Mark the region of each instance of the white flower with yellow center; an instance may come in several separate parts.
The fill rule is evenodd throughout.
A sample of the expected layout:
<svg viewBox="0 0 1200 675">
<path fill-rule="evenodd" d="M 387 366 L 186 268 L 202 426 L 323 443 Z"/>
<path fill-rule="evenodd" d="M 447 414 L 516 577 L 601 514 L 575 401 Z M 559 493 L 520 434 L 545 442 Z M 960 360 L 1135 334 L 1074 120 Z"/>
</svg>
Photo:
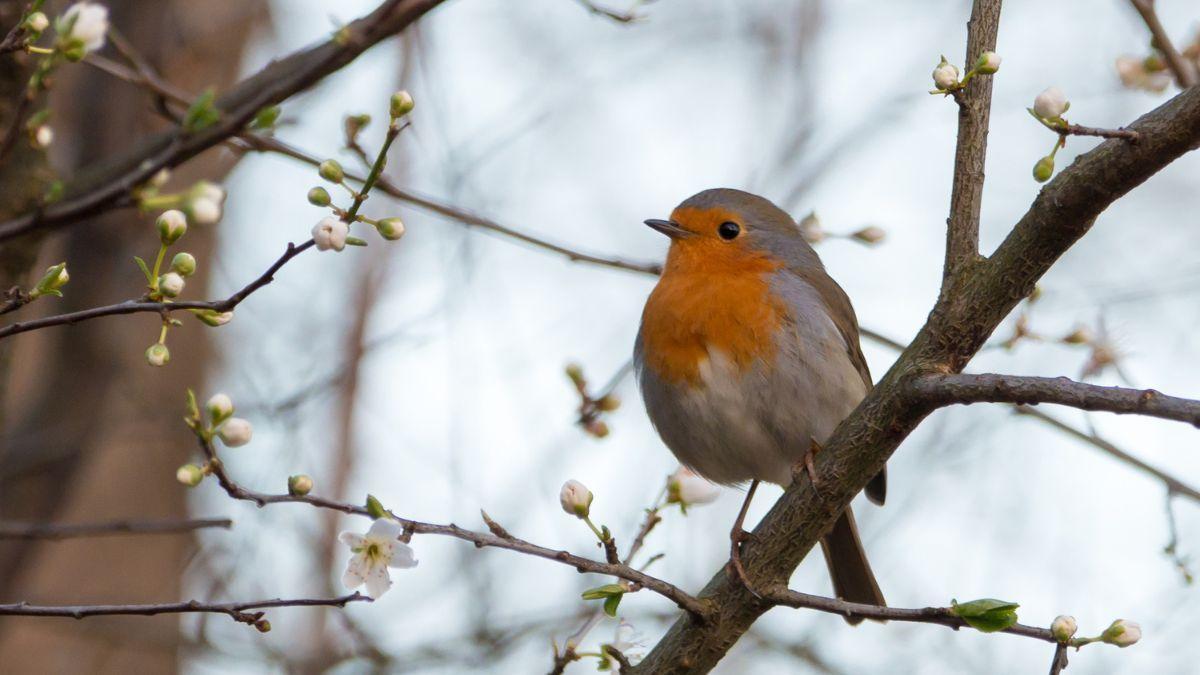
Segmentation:
<svg viewBox="0 0 1200 675">
<path fill-rule="evenodd" d="M 381 597 L 392 585 L 388 568 L 405 569 L 415 567 L 418 562 L 411 547 L 398 540 L 404 529 L 397 521 L 387 518 L 380 518 L 375 521 L 365 535 L 349 532 L 342 532 L 338 539 L 349 547 L 353 554 L 342 577 L 343 586 L 352 590 L 366 583 L 366 595 L 374 599 Z"/>
</svg>

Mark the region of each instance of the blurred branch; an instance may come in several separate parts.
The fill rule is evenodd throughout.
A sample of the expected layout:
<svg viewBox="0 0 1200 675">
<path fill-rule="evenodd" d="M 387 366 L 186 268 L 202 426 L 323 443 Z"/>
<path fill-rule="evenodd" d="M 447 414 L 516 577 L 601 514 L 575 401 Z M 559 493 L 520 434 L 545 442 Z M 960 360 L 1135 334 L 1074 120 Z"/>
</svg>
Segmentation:
<svg viewBox="0 0 1200 675">
<path fill-rule="evenodd" d="M 431 534 L 456 538 L 473 543 L 477 548 L 490 547 L 501 548 L 561 563 L 575 568 L 579 573 L 594 573 L 618 577 L 632 583 L 631 592 L 644 588 L 663 596 L 701 622 L 710 614 L 709 606 L 670 583 L 632 568 L 625 564 L 601 562 L 575 555 L 563 550 L 553 550 L 515 537 L 483 514 L 492 532 L 488 534 L 464 529 L 454 524 L 445 525 L 421 522 L 400 517 L 388 512 L 409 534 Z M 225 470 L 212 442 L 200 439 L 200 445 L 208 461 L 209 470 L 229 496 L 235 499 L 250 501 L 261 507 L 268 504 L 287 503 L 302 503 L 319 508 L 331 509 L 352 515 L 371 516 L 365 507 L 310 495 L 268 494 L 252 491 L 233 481 Z"/>
<path fill-rule="evenodd" d="M 270 624 L 263 619 L 265 612 L 255 610 L 284 607 L 332 606 L 343 607 L 348 603 L 360 601 L 371 602 L 369 597 L 354 593 L 345 596 L 328 598 L 277 599 L 235 603 L 204 603 L 194 600 L 176 603 L 113 605 L 49 606 L 31 605 L 25 602 L 0 605 L 0 616 L 5 615 L 44 617 L 60 617 L 80 619 L 93 616 L 124 615 L 149 616 L 163 614 L 196 613 L 213 613 L 226 614 L 236 621 L 254 626 L 264 633 L 270 630 Z"/>
<path fill-rule="evenodd" d="M 221 118 L 209 127 L 191 132 L 179 128 L 157 135 L 121 157 L 108 161 L 67 186 L 65 199 L 40 209 L 0 223 L 0 242 L 34 230 L 47 230 L 72 224 L 111 209 L 131 204 L 131 192 L 163 168 L 174 167 L 240 133 L 261 109 L 283 101 L 313 85 L 348 64 L 373 45 L 399 32 L 445 0 L 386 0 L 368 15 L 340 28 L 330 40 L 272 63 L 256 74 L 246 79 L 216 102 Z"/>
<path fill-rule="evenodd" d="M 289 242 L 285 251 L 265 272 L 238 291 L 223 300 L 205 301 L 181 301 L 159 302 L 143 299 L 126 301 L 112 305 L 98 307 L 11 324 L 0 328 L 0 339 L 24 332 L 55 326 L 71 324 L 108 316 L 147 312 L 157 313 L 163 316 L 175 311 L 196 309 L 220 312 L 229 312 L 253 293 L 274 281 L 274 275 L 289 261 L 314 245 L 314 240 L 310 239 L 298 245 Z"/>
<path fill-rule="evenodd" d="M 960 374 L 929 374 L 914 379 L 909 383 L 914 393 L 926 401 L 939 406 L 985 402 L 1025 405 L 1044 403 L 1058 404 L 1091 411 L 1104 411 L 1119 414 L 1135 414 L 1184 422 L 1200 428 L 1200 401 L 1169 396 L 1152 389 L 1141 390 L 1128 388 L 1103 386 L 1074 381 L 1065 377 L 1045 377 L 958 373 Z"/>
<path fill-rule="evenodd" d="M 576 2 L 593 14 L 602 16 L 613 20 L 620 23 L 632 23 L 640 20 L 646 17 L 636 13 L 637 7 L 641 4 L 641 0 L 636 0 L 629 10 L 623 12 L 601 6 L 591 0 L 576 0 Z"/>
<path fill-rule="evenodd" d="M 1130 0 L 1131 4 L 1144 21 L 1152 36 L 1153 46 L 1161 52 L 1179 87 L 1185 89 L 1196 85 L 1200 79 L 1195 69 L 1182 55 L 1173 44 L 1168 33 L 1162 24 L 1157 14 L 1154 0 Z"/>
<path fill-rule="evenodd" d="M 943 275 L 942 295 L 949 291 L 956 277 L 979 259 L 979 230 L 993 77 L 973 77 L 965 89 L 953 92 L 959 106 L 958 126 L 950 209 L 947 225 L 946 254 Z M 995 50 L 1002 0 L 975 0 L 969 21 L 965 64 L 972 64 L 982 53 Z"/>
<path fill-rule="evenodd" d="M 178 519 L 153 521 L 123 520 L 100 523 L 72 524 L 23 523 L 15 522 L 0 522 L 0 540 L 12 539 L 29 540 L 58 540 L 83 537 L 93 537 L 129 534 L 162 534 L 183 533 L 206 528 L 232 528 L 232 520 L 225 518 L 209 518 L 207 519 Z"/>
</svg>

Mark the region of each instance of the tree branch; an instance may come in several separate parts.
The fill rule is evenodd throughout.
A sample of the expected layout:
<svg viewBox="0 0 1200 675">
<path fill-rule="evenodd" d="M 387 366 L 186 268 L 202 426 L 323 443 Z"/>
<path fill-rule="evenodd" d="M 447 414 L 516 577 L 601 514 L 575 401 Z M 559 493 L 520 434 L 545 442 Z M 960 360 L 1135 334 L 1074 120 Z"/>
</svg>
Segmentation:
<svg viewBox="0 0 1200 675">
<path fill-rule="evenodd" d="M 0 540 L 12 539 L 27 540 L 60 540 L 73 538 L 107 536 L 130 534 L 164 534 L 183 533 L 205 528 L 231 528 L 233 521 L 226 518 L 210 518 L 206 519 L 180 519 L 149 521 L 125 520 L 98 523 L 66 524 L 0 522 Z"/>
<path fill-rule="evenodd" d="M 958 132 L 949 217 L 947 221 L 947 239 L 943 281 L 943 294 L 948 290 L 954 277 L 962 270 L 967 269 L 979 258 L 979 232 L 986 153 L 993 83 L 992 76 L 973 77 L 964 90 L 956 92 L 955 99 L 959 103 Z M 983 52 L 995 50 L 1000 16 L 1001 0 L 975 0 L 968 25 L 968 37 L 964 65 L 969 68 Z"/>
<path fill-rule="evenodd" d="M 221 97 L 215 107 L 222 113 L 218 122 L 193 134 L 179 128 L 155 136 L 118 159 L 95 168 L 67 187 L 65 199 L 41 209 L 0 223 L 0 242 L 34 230 L 46 230 L 69 225 L 107 210 L 131 204 L 130 191 L 148 180 L 161 169 L 174 167 L 241 132 L 262 108 L 279 103 L 304 90 L 348 64 L 373 45 L 401 31 L 445 0 L 387 0 L 370 14 L 343 27 L 328 41 L 274 62 Z"/>
<path fill-rule="evenodd" d="M 1200 80 L 1200 76 L 1192 66 L 1181 54 L 1174 45 L 1156 13 L 1154 0 L 1130 0 L 1131 4 L 1141 17 L 1152 35 L 1153 46 L 1161 52 L 1179 87 L 1185 89 L 1196 85 Z"/>
<path fill-rule="evenodd" d="M 1050 378 L 1044 377 L 962 373 L 958 374 L 931 374 L 912 379 L 909 383 L 914 394 L 940 407 L 955 404 L 967 404 L 983 402 L 1035 405 L 1041 403 L 1051 403 L 1092 411 L 1104 411 L 1119 414 L 1136 414 L 1184 422 L 1200 428 L 1200 401 L 1169 396 L 1152 389 L 1141 390 L 1122 387 L 1101 386 L 1075 381 L 1065 377 Z"/>
</svg>

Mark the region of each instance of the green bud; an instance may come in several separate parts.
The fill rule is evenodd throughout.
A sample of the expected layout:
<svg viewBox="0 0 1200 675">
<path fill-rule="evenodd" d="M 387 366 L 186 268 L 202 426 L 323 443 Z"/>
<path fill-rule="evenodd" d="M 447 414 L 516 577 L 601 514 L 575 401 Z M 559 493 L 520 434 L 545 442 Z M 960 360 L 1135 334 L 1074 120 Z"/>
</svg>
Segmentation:
<svg viewBox="0 0 1200 675">
<path fill-rule="evenodd" d="M 409 93 L 404 89 L 393 94 L 390 99 L 390 116 L 394 119 L 402 117 L 412 111 L 415 106 L 415 102 Z"/>
<path fill-rule="evenodd" d="M 399 240 L 405 234 L 405 227 L 400 218 L 395 217 L 381 219 L 375 226 L 380 235 L 385 239 L 391 241 Z"/>
<path fill-rule="evenodd" d="M 288 491 L 290 495 L 297 496 L 307 495 L 313 489 L 313 480 L 307 475 L 302 474 L 290 476 L 288 480 Z"/>
<path fill-rule="evenodd" d="M 281 113 L 281 108 L 276 105 L 272 105 L 259 110 L 256 114 L 251 124 L 251 128 L 256 129 L 270 129 L 274 127 Z"/>
<path fill-rule="evenodd" d="M 368 493 L 366 501 L 366 509 L 368 513 L 372 518 L 377 519 L 385 517 L 388 515 L 386 510 L 380 501 L 374 496 Z"/>
<path fill-rule="evenodd" d="M 205 472 L 201 467 L 194 464 L 187 464 L 182 466 L 177 470 L 176 477 L 178 482 L 189 487 L 194 487 L 200 484 L 203 480 L 205 476 Z"/>
<path fill-rule="evenodd" d="M 170 361 L 170 353 L 165 344 L 157 343 L 150 346 L 145 352 L 145 358 L 150 365 L 158 367 L 164 366 Z"/>
<path fill-rule="evenodd" d="M 35 298 L 44 295 L 52 295 L 61 296 L 59 289 L 69 282 L 70 277 L 66 267 L 66 263 L 63 262 L 47 268 L 46 272 L 36 285 L 30 295 Z"/>
<path fill-rule="evenodd" d="M 87 50 L 83 42 L 77 40 L 73 40 L 62 48 L 62 52 L 65 58 L 71 62 L 79 62 L 86 56 Z"/>
<path fill-rule="evenodd" d="M 317 186 L 310 189 L 307 194 L 307 199 L 310 204 L 321 207 L 325 207 L 330 205 L 332 200 L 328 191 L 324 187 Z"/>
<path fill-rule="evenodd" d="M 196 260 L 190 253 L 184 252 L 180 252 L 175 255 L 171 261 L 170 270 L 184 277 L 194 274 L 196 267 Z"/>
<path fill-rule="evenodd" d="M 233 311 L 221 312 L 210 309 L 191 309 L 190 312 L 200 321 L 211 327 L 217 327 L 225 325 L 231 321 L 233 317 Z"/>
<path fill-rule="evenodd" d="M 1047 155 L 1038 160 L 1033 170 L 1033 177 L 1038 182 L 1047 182 L 1051 177 L 1054 170 L 1054 157 Z"/>
<path fill-rule="evenodd" d="M 1020 605 L 1012 602 L 988 598 L 976 600 L 961 604 L 956 601 L 952 601 L 951 612 L 960 617 L 969 625 L 983 632 L 996 632 L 1009 627 L 1017 622 L 1016 610 Z"/>
<path fill-rule="evenodd" d="M 335 160 L 331 159 L 327 159 L 320 164 L 318 168 L 320 176 L 324 179 L 334 183 L 341 183 L 345 177 L 344 171 L 341 165 Z"/>
</svg>

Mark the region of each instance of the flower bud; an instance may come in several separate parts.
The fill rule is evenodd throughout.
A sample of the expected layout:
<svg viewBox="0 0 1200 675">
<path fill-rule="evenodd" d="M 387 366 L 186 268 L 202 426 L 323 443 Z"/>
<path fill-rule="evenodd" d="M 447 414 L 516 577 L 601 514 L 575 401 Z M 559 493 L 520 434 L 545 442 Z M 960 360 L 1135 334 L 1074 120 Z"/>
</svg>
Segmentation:
<svg viewBox="0 0 1200 675">
<path fill-rule="evenodd" d="M 194 464 L 186 464 L 177 469 L 176 478 L 178 482 L 189 487 L 194 487 L 200 484 L 204 478 L 205 474 L 202 468 Z"/>
<path fill-rule="evenodd" d="M 993 74 L 997 72 L 1000 66 L 1001 58 L 998 54 L 992 51 L 988 51 L 981 54 L 975 65 L 975 70 L 981 74 Z"/>
<path fill-rule="evenodd" d="M 146 349 L 145 356 L 148 363 L 153 366 L 160 367 L 166 365 L 170 359 L 170 353 L 165 344 L 155 343 Z"/>
<path fill-rule="evenodd" d="M 38 282 L 31 293 L 31 296 L 35 298 L 45 294 L 60 295 L 59 290 L 69 282 L 70 276 L 67 270 L 66 263 L 64 262 L 48 267 L 44 275 Z"/>
<path fill-rule="evenodd" d="M 271 631 L 271 624 L 269 620 L 265 619 L 258 619 L 253 624 L 256 630 L 257 630 L 261 633 L 267 633 Z"/>
<path fill-rule="evenodd" d="M 1032 172 L 1033 176 L 1037 182 L 1047 182 L 1051 177 L 1054 170 L 1054 157 L 1047 155 L 1038 160 Z"/>
<path fill-rule="evenodd" d="M 932 72 L 932 77 L 938 89 L 943 90 L 949 90 L 957 87 L 959 80 L 959 71 L 957 67 L 949 63 L 943 55 L 939 64 Z"/>
<path fill-rule="evenodd" d="M 158 290 L 164 297 L 173 298 L 181 294 L 185 286 L 185 282 L 182 276 L 175 272 L 169 272 L 159 277 L 158 282 Z"/>
<path fill-rule="evenodd" d="M 1065 344 L 1077 345 L 1090 343 L 1094 338 L 1090 330 L 1084 326 L 1078 326 L 1070 333 L 1064 336 L 1060 341 Z"/>
<path fill-rule="evenodd" d="M 222 213 L 222 206 L 220 202 L 209 198 L 201 197 L 190 202 L 188 206 L 188 211 L 193 222 L 200 225 L 211 225 L 216 223 L 221 219 Z"/>
<path fill-rule="evenodd" d="M 334 183 L 341 183 L 344 179 L 345 175 L 342 166 L 335 160 L 331 159 L 327 159 L 318 166 L 319 175 L 324 179 Z"/>
<path fill-rule="evenodd" d="M 330 205 L 332 200 L 328 191 L 324 187 L 317 186 L 310 189 L 307 194 L 307 199 L 310 204 L 321 207 L 325 207 Z"/>
<path fill-rule="evenodd" d="M 811 244 L 816 244 L 825 239 L 826 234 L 818 217 L 814 210 L 799 221 L 798 227 L 804 240 Z"/>
<path fill-rule="evenodd" d="M 329 250 L 342 251 L 346 245 L 348 234 L 348 225 L 338 217 L 328 216 L 319 221 L 312 229 L 312 237 L 318 250 L 323 251 Z"/>
<path fill-rule="evenodd" d="M 407 90 L 400 90 L 392 95 L 390 99 L 390 107 L 389 112 L 391 117 L 394 119 L 402 117 L 412 111 L 415 106 L 415 102 Z"/>
<path fill-rule="evenodd" d="M 103 47 L 109 26 L 108 9 L 102 5 L 85 1 L 74 3 L 59 18 L 55 28 L 61 33 L 59 39 L 68 46 L 64 53 L 69 60 L 78 61 L 88 52 L 97 50 Z"/>
<path fill-rule="evenodd" d="M 689 469 L 682 466 L 667 478 L 667 487 L 668 503 L 679 503 L 684 506 L 710 503 L 719 497 L 721 492 L 720 488 Z"/>
<path fill-rule="evenodd" d="M 387 218 L 381 219 L 376 226 L 377 230 L 384 239 L 391 241 L 399 240 L 405 233 L 405 227 L 400 218 L 396 217 Z"/>
<path fill-rule="evenodd" d="M 49 21 L 46 15 L 41 12 L 33 12 L 25 19 L 25 26 L 31 33 L 39 34 L 46 30 L 49 25 Z"/>
<path fill-rule="evenodd" d="M 1055 618 L 1052 623 L 1050 629 L 1055 639 L 1064 643 L 1071 639 L 1075 634 L 1077 630 L 1077 624 L 1076 620 L 1073 616 L 1061 615 Z"/>
<path fill-rule="evenodd" d="M 202 322 L 211 327 L 217 327 L 222 326 L 230 322 L 233 317 L 233 311 L 219 312 L 215 310 L 207 309 L 201 310 L 190 310 L 197 319 Z"/>
<path fill-rule="evenodd" d="M 580 482 L 572 479 L 565 482 L 560 490 L 560 503 L 564 511 L 568 514 L 583 518 L 588 517 L 590 510 L 590 506 L 593 500 L 593 494 Z"/>
<path fill-rule="evenodd" d="M 1038 117 L 1049 120 L 1058 120 L 1069 108 L 1069 104 L 1063 92 L 1058 87 L 1049 87 L 1041 92 L 1035 99 L 1033 110 Z"/>
<path fill-rule="evenodd" d="M 611 412 L 617 410 L 620 406 L 621 401 L 615 394 L 606 394 L 596 402 L 597 408 L 604 412 Z"/>
<path fill-rule="evenodd" d="M 196 260 L 190 253 L 184 252 L 180 252 L 173 257 L 170 266 L 170 270 L 184 277 L 192 275 L 196 269 Z"/>
<path fill-rule="evenodd" d="M 155 188 L 160 188 L 168 182 L 170 177 L 170 170 L 166 168 L 162 168 L 151 177 L 148 182 L 148 185 Z"/>
<path fill-rule="evenodd" d="M 883 229 L 876 226 L 867 226 L 855 232 L 851 235 L 854 239 L 867 244 L 872 245 L 879 243 L 886 237 L 886 233 Z"/>
<path fill-rule="evenodd" d="M 38 126 L 33 132 L 32 137 L 34 144 L 37 148 L 46 148 L 52 143 L 54 135 L 51 127 L 44 124 Z"/>
<path fill-rule="evenodd" d="M 565 371 L 569 379 L 578 386 L 584 386 L 585 384 L 584 374 L 582 366 L 576 363 L 571 363 L 566 366 Z"/>
<path fill-rule="evenodd" d="M 1138 642 L 1141 637 L 1141 629 L 1139 624 L 1134 622 L 1118 619 L 1111 624 L 1101 635 L 1101 641 L 1123 648 L 1130 646 Z"/>
<path fill-rule="evenodd" d="M 206 409 L 211 418 L 214 425 L 217 425 L 232 416 L 235 410 L 234 405 L 230 397 L 223 393 L 217 393 L 206 402 Z"/>
<path fill-rule="evenodd" d="M 601 439 L 607 437 L 610 433 L 609 425 L 602 420 L 594 419 L 587 422 L 584 426 L 585 431 L 595 437 Z"/>
<path fill-rule="evenodd" d="M 251 439 L 253 430 L 250 422 L 242 418 L 233 417 L 227 420 L 219 429 L 218 435 L 225 445 L 229 447 L 238 447 L 247 444 Z"/>
<path fill-rule="evenodd" d="M 161 242 L 165 245 L 172 244 L 185 234 L 187 230 L 187 223 L 186 218 L 182 211 L 176 209 L 172 209 L 165 212 L 158 217 L 156 223 Z"/>
<path fill-rule="evenodd" d="M 301 474 L 290 476 L 288 480 L 288 493 L 294 496 L 300 496 L 307 495 L 312 489 L 314 485 L 312 480 L 308 475 Z"/>
</svg>

